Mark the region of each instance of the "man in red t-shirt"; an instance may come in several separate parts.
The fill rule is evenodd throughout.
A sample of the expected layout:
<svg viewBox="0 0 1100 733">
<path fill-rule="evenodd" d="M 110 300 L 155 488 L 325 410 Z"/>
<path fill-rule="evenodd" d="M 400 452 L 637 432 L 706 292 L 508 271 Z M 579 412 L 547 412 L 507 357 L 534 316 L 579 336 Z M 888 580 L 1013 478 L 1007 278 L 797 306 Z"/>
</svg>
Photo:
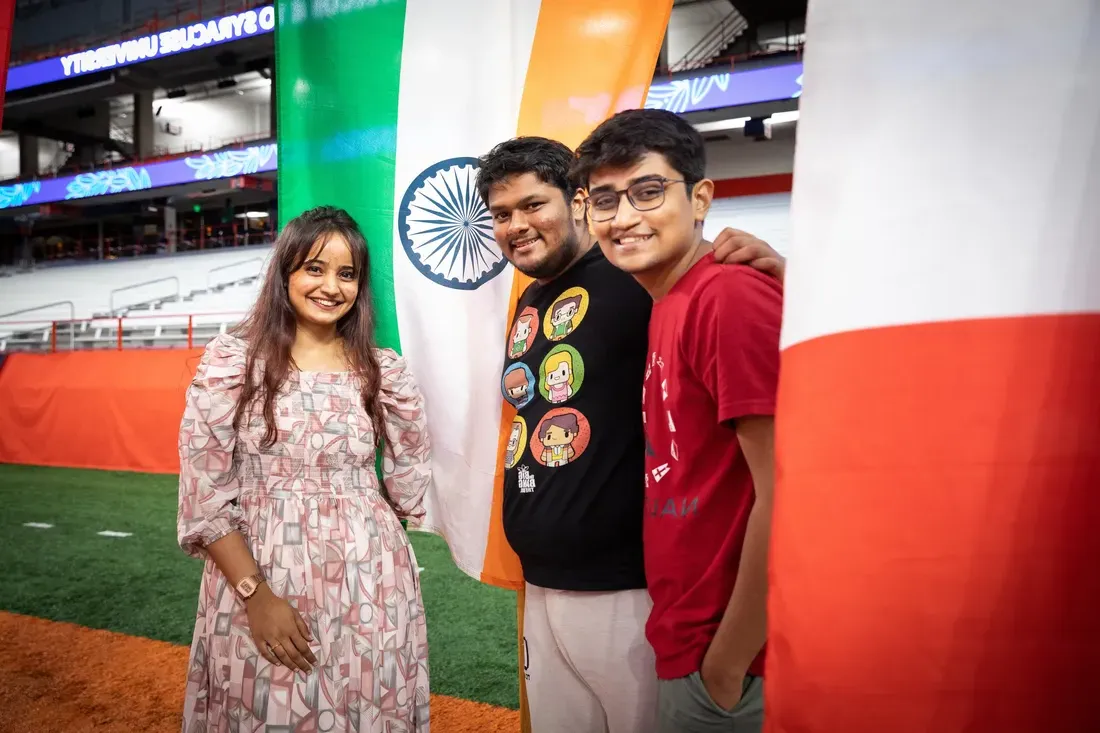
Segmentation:
<svg viewBox="0 0 1100 733">
<path fill-rule="evenodd" d="M 591 227 L 608 261 L 632 275 L 654 297 L 643 398 L 646 447 L 645 569 L 653 607 L 645 632 L 656 653 L 661 731 L 760 731 L 763 724 L 763 687 L 768 557 L 774 477 L 774 413 L 778 378 L 782 288 L 779 281 L 745 266 L 717 266 L 710 242 L 703 241 L 702 226 L 713 196 L 713 182 L 705 178 L 704 143 L 697 131 L 679 116 L 662 110 L 629 110 L 601 124 L 578 149 L 574 172 L 586 190 Z"/>
</svg>

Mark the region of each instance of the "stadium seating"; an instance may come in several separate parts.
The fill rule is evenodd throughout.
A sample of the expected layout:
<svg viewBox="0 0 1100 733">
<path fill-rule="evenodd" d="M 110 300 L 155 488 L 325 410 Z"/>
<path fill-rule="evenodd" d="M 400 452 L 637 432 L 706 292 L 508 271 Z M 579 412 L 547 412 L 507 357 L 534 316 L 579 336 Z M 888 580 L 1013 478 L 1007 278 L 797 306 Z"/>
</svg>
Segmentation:
<svg viewBox="0 0 1100 733">
<path fill-rule="evenodd" d="M 52 322 L 57 321 L 57 348 L 118 348 L 120 324 L 124 346 L 132 347 L 201 345 L 239 320 L 254 302 L 272 248 L 268 245 L 209 252 L 139 258 L 91 264 L 48 268 L 4 278 L 0 293 L 0 352 L 49 349 L 53 341 Z"/>
</svg>

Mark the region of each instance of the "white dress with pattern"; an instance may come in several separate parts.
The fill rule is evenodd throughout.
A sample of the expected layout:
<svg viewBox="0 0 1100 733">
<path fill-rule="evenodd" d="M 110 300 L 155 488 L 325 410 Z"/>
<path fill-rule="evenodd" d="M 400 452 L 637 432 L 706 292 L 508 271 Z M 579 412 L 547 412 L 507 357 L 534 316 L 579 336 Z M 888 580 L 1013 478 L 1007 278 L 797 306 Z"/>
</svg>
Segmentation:
<svg viewBox="0 0 1100 733">
<path fill-rule="evenodd" d="M 180 432 L 179 542 L 187 553 L 205 559 L 186 689 L 183 733 L 307 731 L 373 733 L 428 733 L 429 701 L 426 629 L 415 558 L 399 517 L 414 523 L 423 516 L 422 499 L 431 480 L 430 448 L 421 395 L 402 358 L 390 350 L 379 350 L 385 427 L 381 486 L 377 477 L 374 430 L 360 399 L 358 378 L 349 373 L 292 372 L 276 401 L 277 441 L 270 450 L 259 447 L 266 428 L 258 411 L 236 432 L 231 424 L 245 374 L 245 342 L 224 334 L 209 343 L 189 391 Z M 249 631 L 245 607 L 202 548 L 233 530 L 241 531 L 272 590 L 297 608 L 311 630 L 317 663 L 309 676 L 271 665 L 258 653 Z"/>
</svg>

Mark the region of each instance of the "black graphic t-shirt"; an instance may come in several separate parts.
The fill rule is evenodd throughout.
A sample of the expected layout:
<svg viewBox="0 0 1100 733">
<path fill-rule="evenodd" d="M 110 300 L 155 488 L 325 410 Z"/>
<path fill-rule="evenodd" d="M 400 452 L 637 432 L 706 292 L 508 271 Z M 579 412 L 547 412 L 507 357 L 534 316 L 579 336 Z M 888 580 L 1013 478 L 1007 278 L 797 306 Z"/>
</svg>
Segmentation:
<svg viewBox="0 0 1100 733">
<path fill-rule="evenodd" d="M 505 399 L 518 408 L 506 449 L 503 521 L 507 539 L 522 561 L 525 579 L 534 585 L 561 590 L 619 590 L 645 588 L 642 537 L 645 457 L 641 404 L 651 298 L 633 278 L 610 264 L 596 245 L 564 274 L 547 285 L 532 284 L 520 298 L 507 342 L 501 389 Z"/>
</svg>

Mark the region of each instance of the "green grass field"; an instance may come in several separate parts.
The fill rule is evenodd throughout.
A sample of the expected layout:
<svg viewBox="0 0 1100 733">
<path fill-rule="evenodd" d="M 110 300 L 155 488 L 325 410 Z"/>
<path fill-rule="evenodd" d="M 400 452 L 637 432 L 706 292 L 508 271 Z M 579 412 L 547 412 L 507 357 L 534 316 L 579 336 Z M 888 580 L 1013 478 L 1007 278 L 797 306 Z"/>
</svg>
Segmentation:
<svg viewBox="0 0 1100 733">
<path fill-rule="evenodd" d="M 6 540 L 0 545 L 0 609 L 186 645 L 191 638 L 202 563 L 184 555 L 175 542 L 177 479 L 173 476 L 0 465 L 0 530 Z M 518 708 L 515 595 L 510 592 L 484 585 L 457 570 L 442 539 L 420 533 L 411 533 L 418 561 L 423 568 L 422 585 L 427 616 L 433 692 L 507 707 Z M 97 535 L 100 531 L 130 532 L 130 537 L 114 538 Z M 26 523 L 52 524 L 50 529 L 27 528 Z"/>
</svg>

